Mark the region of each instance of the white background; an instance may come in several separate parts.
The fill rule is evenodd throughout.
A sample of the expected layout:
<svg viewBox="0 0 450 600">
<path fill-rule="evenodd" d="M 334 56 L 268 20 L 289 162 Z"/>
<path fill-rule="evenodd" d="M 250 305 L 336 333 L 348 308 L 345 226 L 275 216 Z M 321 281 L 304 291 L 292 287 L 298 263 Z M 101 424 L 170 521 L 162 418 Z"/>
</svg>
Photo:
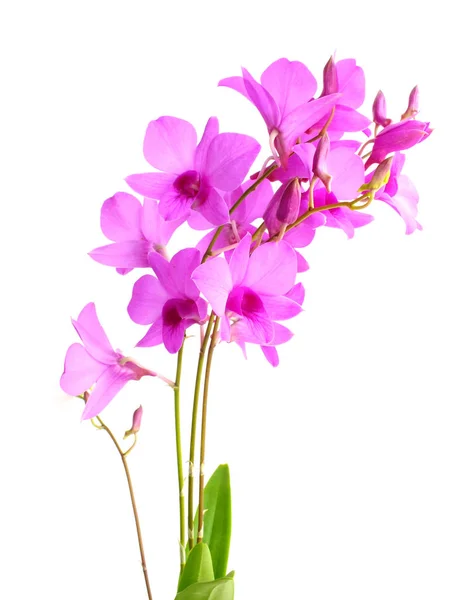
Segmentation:
<svg viewBox="0 0 450 600">
<path fill-rule="evenodd" d="M 234 522 L 230 567 L 236 570 L 236 600 L 267 598 L 371 600 L 447 600 L 450 596 L 450 466 L 448 234 L 449 208 L 447 145 L 448 127 L 448 20 L 437 2 L 235 2 L 67 1 L 7 2 L 3 6 L 1 18 L 1 270 L 0 597 L 11 600 L 145 599 L 131 510 L 120 460 L 106 435 L 80 420 L 82 402 L 62 394 L 58 385 L 66 348 L 77 339 L 69 320 L 92 300 L 114 345 L 129 353 L 145 329 L 130 322 L 125 311 L 138 270 L 124 278 L 90 260 L 86 253 L 105 242 L 98 225 L 102 201 L 125 186 L 124 176 L 147 169 L 141 147 L 147 122 L 165 114 L 187 118 L 201 131 L 209 115 L 219 116 L 222 130 L 253 134 L 267 147 L 265 127 L 256 109 L 236 93 L 215 86 L 221 78 L 238 74 L 241 64 L 257 77 L 268 64 L 281 57 L 304 61 L 320 80 L 322 66 L 336 49 L 338 58 L 355 57 L 366 72 L 368 109 L 377 90 L 383 88 L 391 117 L 402 114 L 413 85 L 421 86 L 421 119 L 431 121 L 436 130 L 428 141 L 408 152 L 406 171 L 419 189 L 421 232 L 405 237 L 403 221 L 385 205 L 375 208 L 376 221 L 348 242 L 341 231 L 321 230 L 305 254 L 312 268 L 303 278 L 306 288 L 305 312 L 292 324 L 297 336 L 281 350 L 281 366 L 273 371 L 256 349 L 245 363 L 236 347 L 222 345 L 217 352 L 209 414 L 207 469 L 209 475 L 221 461 L 231 464 Z M 129 427 L 132 410 L 142 401 L 145 414 L 139 445 L 129 458 L 139 503 L 155 600 L 173 599 L 177 572 L 177 492 L 171 392 L 157 381 L 130 384 L 104 414 L 119 433 Z M 159 348 L 133 353 L 147 365 L 174 377 L 175 360 Z M 183 399 L 185 424 L 189 415 L 197 339 L 188 343 Z M 187 459 L 188 428 L 183 431 Z"/>
</svg>

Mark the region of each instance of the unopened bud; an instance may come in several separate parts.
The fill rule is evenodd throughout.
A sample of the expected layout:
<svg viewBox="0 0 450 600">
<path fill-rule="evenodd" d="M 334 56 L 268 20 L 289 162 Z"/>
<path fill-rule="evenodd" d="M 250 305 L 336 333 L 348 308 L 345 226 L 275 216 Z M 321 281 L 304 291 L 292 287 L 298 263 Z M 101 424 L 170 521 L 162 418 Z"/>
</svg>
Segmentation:
<svg viewBox="0 0 450 600">
<path fill-rule="evenodd" d="M 362 185 L 359 189 L 360 192 L 366 191 L 375 192 L 388 183 L 390 176 L 391 169 L 394 156 L 391 156 L 382 161 L 376 168 L 372 175 L 371 180 L 367 183 Z"/>
<path fill-rule="evenodd" d="M 409 98 L 407 110 L 403 114 L 401 117 L 401 121 L 408 118 L 413 117 L 419 112 L 419 91 L 418 86 L 415 86 L 410 93 Z"/>
<path fill-rule="evenodd" d="M 323 89 L 322 96 L 333 94 L 338 92 L 338 81 L 336 65 L 332 57 L 331 56 L 324 68 L 323 73 Z"/>
<path fill-rule="evenodd" d="M 140 429 L 143 411 L 143 410 L 142 406 L 139 406 L 134 412 L 132 421 L 132 425 L 131 429 L 127 430 L 124 435 L 124 439 L 125 439 L 131 435 L 136 434 L 138 433 Z"/>
<path fill-rule="evenodd" d="M 372 108 L 373 116 L 373 120 L 375 124 L 384 127 L 388 126 L 393 120 L 386 118 L 386 102 L 385 97 L 381 89 L 377 94 L 374 101 Z"/>
<path fill-rule="evenodd" d="M 327 133 L 323 133 L 319 142 L 314 155 L 313 160 L 312 170 L 314 174 L 323 184 L 329 193 L 331 190 L 331 183 L 332 177 L 329 175 L 326 163 L 330 148 L 330 141 Z"/>
<path fill-rule="evenodd" d="M 296 220 L 300 206 L 301 196 L 301 186 L 298 178 L 296 177 L 290 181 L 281 196 L 276 214 L 277 219 L 284 224 L 291 224 Z"/>
</svg>

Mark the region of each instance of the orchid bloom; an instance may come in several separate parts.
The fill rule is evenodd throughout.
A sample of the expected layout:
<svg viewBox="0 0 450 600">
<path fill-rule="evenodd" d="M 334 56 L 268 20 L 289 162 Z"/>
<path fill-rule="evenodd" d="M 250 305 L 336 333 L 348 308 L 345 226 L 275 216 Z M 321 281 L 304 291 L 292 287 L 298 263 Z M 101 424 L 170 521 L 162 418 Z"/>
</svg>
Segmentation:
<svg viewBox="0 0 450 600">
<path fill-rule="evenodd" d="M 60 385 L 64 392 L 74 396 L 80 395 L 88 390 L 95 384 L 94 390 L 90 394 L 82 415 L 82 419 L 90 419 L 96 416 L 105 408 L 128 381 L 140 379 L 144 376 L 156 376 L 156 373 L 142 367 L 129 358 L 124 356 L 118 351 L 114 351 L 98 319 L 94 303 L 89 303 L 82 310 L 77 320 L 72 319 L 73 324 L 84 345 L 77 343 L 71 345 L 66 354 L 63 374 L 60 381 Z"/>
<path fill-rule="evenodd" d="M 323 117 L 329 113 L 338 100 L 340 94 L 331 94 L 315 100 L 313 98 L 317 88 L 317 83 L 313 75 L 303 63 L 282 58 L 270 65 L 263 73 L 261 77 L 261 84 L 256 81 L 246 69 L 242 68 L 242 77 L 237 76 L 223 79 L 219 82 L 219 86 L 229 87 L 237 91 L 253 103 L 262 115 L 268 129 L 271 148 L 274 156 L 284 168 L 287 164 L 288 158 L 292 148 L 303 134 Z"/>
<path fill-rule="evenodd" d="M 421 122 L 411 118 L 387 126 L 376 136 L 371 153 L 365 165 L 366 169 L 373 164 L 382 162 L 386 158 L 389 153 L 404 150 L 410 148 L 426 139 L 432 132 L 428 122 Z"/>
<path fill-rule="evenodd" d="M 229 263 L 222 257 L 211 258 L 194 270 L 192 277 L 197 286 L 210 303 L 213 310 L 221 318 L 221 339 L 231 341 L 230 320 L 243 320 L 256 340 L 261 344 L 270 344 L 275 336 L 274 321 L 291 318 L 300 312 L 298 304 L 285 296 L 294 285 L 297 268 L 295 253 L 289 244 L 283 241 L 276 243 L 267 243 L 260 246 L 249 256 L 251 245 L 251 237 L 248 233 L 239 243 L 232 255 Z"/>
<path fill-rule="evenodd" d="M 170 262 L 154 252 L 149 258 L 150 264 L 157 276 L 145 275 L 136 281 L 133 288 L 132 297 L 128 307 L 129 316 L 135 323 L 151 326 L 146 335 L 138 342 L 137 346 L 148 347 L 163 343 L 169 353 L 176 353 L 181 347 L 186 329 L 196 323 L 201 323 L 205 321 L 207 313 L 207 304 L 200 296 L 198 289 L 191 279 L 192 272 L 200 263 L 201 256 L 199 250 L 192 248 L 187 248 L 174 255 Z"/>
<path fill-rule="evenodd" d="M 165 220 L 187 219 L 192 209 L 197 211 L 215 226 L 229 222 L 228 206 L 220 193 L 231 191 L 240 185 L 259 152 L 261 146 L 250 136 L 234 133 L 219 133 L 218 119 L 212 116 L 208 121 L 201 140 L 197 146 L 197 135 L 194 128 L 189 122 L 175 117 L 164 116 L 149 123 L 144 140 L 144 156 L 151 166 L 162 171 L 158 173 L 147 173 L 131 175 L 125 179 L 133 190 L 147 197 L 159 200 L 159 212 Z"/>
<path fill-rule="evenodd" d="M 390 176 L 386 185 L 375 194 L 375 199 L 383 201 L 394 209 L 401 217 L 404 221 L 406 226 L 406 234 L 410 234 L 417 230 L 422 230 L 422 227 L 416 219 L 419 196 L 415 187 L 410 179 L 406 176 L 401 174 L 406 158 L 404 154 L 397 152 L 394 156 L 390 172 Z"/>
<path fill-rule="evenodd" d="M 166 246 L 176 228 L 180 225 L 180 221 L 165 222 L 159 214 L 157 201 L 146 198 L 143 205 L 131 194 L 119 192 L 104 202 L 101 211 L 101 228 L 104 235 L 115 242 L 92 250 L 89 254 L 93 259 L 102 264 L 115 267 L 120 274 L 126 274 L 134 268 L 144 268 L 149 267 L 148 257 L 151 252 L 158 252 L 164 255 Z"/>
</svg>

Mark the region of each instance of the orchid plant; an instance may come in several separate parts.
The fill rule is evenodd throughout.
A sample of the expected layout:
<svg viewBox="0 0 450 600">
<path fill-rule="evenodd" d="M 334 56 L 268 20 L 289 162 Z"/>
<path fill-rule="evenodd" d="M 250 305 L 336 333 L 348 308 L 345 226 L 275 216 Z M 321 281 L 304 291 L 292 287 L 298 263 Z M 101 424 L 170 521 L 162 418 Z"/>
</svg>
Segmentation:
<svg viewBox="0 0 450 600">
<path fill-rule="evenodd" d="M 303 63 L 282 58 L 269 65 L 258 81 L 244 68 L 241 75 L 220 80 L 219 85 L 237 91 L 253 104 L 263 118 L 268 130 L 268 156 L 251 176 L 247 176 L 262 148 L 253 137 L 240 133 L 220 133 L 218 118 L 209 117 L 199 142 L 194 125 L 180 118 L 165 115 L 149 123 L 144 140 L 144 156 L 154 171 L 129 175 L 125 180 L 136 196 L 121 190 L 105 201 L 101 209 L 101 230 L 111 242 L 89 252 L 92 259 L 125 275 L 135 268 L 147 270 L 134 284 L 127 309 L 132 322 L 143 326 L 139 347 L 163 346 L 168 353 L 177 355 L 175 378 L 171 379 L 114 350 L 98 319 L 95 305 L 90 301 L 72 323 L 82 343 L 72 343 L 67 352 L 60 386 L 67 393 L 85 400 L 82 418 L 109 435 L 122 460 L 130 493 L 148 599 L 152 598 L 140 524 L 127 457 L 135 446 L 144 408 L 137 407 L 125 436 L 133 441 L 125 450 L 100 414 L 129 381 L 149 377 L 160 378 L 173 390 L 175 405 L 175 430 L 179 500 L 180 577 L 175 585 L 177 600 L 231 600 L 234 596 L 234 573 L 227 570 L 231 530 L 231 503 L 228 465 L 220 465 L 205 485 L 206 422 L 211 370 L 215 347 L 220 343 L 237 343 L 246 358 L 246 344 L 258 345 L 269 364 L 275 367 L 279 362 L 277 347 L 294 336 L 284 323 L 301 313 L 305 290 L 297 275 L 310 268 L 300 251 L 312 242 L 319 227 L 340 228 L 351 239 L 356 228 L 368 225 L 374 218 L 363 211 L 375 201 L 387 203 L 403 218 L 407 235 L 422 227 L 416 219 L 418 194 L 410 179 L 403 172 L 406 150 L 427 139 L 431 132 L 428 122 L 418 121 L 418 87 L 412 90 L 405 111 L 398 120 L 388 118 L 385 97 L 381 91 L 375 96 L 370 119 L 359 111 L 365 96 L 365 75 L 354 59 L 335 61 L 332 56 L 323 69 L 323 89 L 316 98 L 317 80 Z M 187 480 L 187 514 L 180 414 L 180 394 L 183 352 L 188 332 L 199 332 L 200 344 L 193 397 Z M 192 246 L 172 252 L 170 242 L 173 232 L 187 224 L 192 234 Z M 201 416 L 199 449 L 197 435 L 199 412 Z M 196 485 L 198 497 L 197 510 L 194 503 Z"/>
</svg>

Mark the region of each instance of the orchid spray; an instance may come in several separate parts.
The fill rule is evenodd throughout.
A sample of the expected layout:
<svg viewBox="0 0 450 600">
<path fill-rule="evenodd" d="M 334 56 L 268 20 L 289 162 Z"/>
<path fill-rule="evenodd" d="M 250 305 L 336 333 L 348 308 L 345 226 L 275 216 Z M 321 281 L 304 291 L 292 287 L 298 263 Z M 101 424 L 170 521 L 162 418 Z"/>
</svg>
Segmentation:
<svg viewBox="0 0 450 600">
<path fill-rule="evenodd" d="M 137 196 L 121 191 L 105 201 L 101 209 L 101 229 L 111 243 L 90 251 L 90 257 L 124 275 L 136 268 L 148 271 L 134 283 L 127 309 L 130 319 L 143 327 L 139 347 L 163 346 L 167 352 L 178 356 L 175 376 L 171 380 L 113 349 L 99 321 L 94 303 L 89 302 L 72 322 L 82 342 L 72 344 L 67 351 L 60 387 L 67 393 L 85 400 L 82 417 L 109 435 L 122 460 L 130 493 L 148 599 L 152 597 L 138 513 L 128 463 L 129 452 L 135 447 L 144 407 L 137 407 L 125 436 L 126 450 L 99 415 L 129 381 L 150 377 L 163 379 L 173 391 L 179 503 L 179 580 L 173 584 L 177 600 L 203 599 L 230 600 L 234 597 L 234 573 L 227 570 L 231 531 L 231 501 L 228 465 L 220 465 L 206 484 L 205 473 L 207 408 L 214 351 L 218 343 L 236 343 L 246 356 L 246 344 L 257 344 L 271 366 L 279 365 L 278 346 L 289 341 L 293 334 L 283 323 L 301 313 L 305 290 L 297 275 L 310 268 L 299 250 L 311 244 L 319 227 L 341 228 L 348 237 L 374 219 L 364 211 L 374 201 L 386 202 L 404 220 L 407 235 L 422 227 L 416 219 L 418 195 L 410 179 L 402 173 L 406 150 L 427 139 L 431 132 L 428 122 L 418 121 L 418 88 L 414 86 L 404 113 L 397 119 L 389 118 L 383 93 L 376 94 L 371 119 L 359 112 L 365 96 L 364 72 L 354 59 L 329 60 L 323 69 L 323 90 L 317 95 L 317 80 L 303 63 L 282 58 L 269 65 L 258 81 L 244 68 L 241 75 L 222 79 L 218 85 L 236 90 L 256 107 L 268 128 L 268 155 L 252 176 L 248 176 L 262 147 L 253 137 L 240 133 L 219 132 L 218 118 L 210 117 L 199 140 L 193 125 L 180 118 L 165 115 L 149 123 L 144 140 L 144 156 L 154 171 L 129 175 L 125 181 Z M 180 415 L 180 393 L 183 352 L 188 329 L 200 332 L 200 347 L 193 397 L 186 498 Z M 175 230 L 186 223 L 192 232 L 192 246 L 172 252 L 167 247 Z M 198 507 L 194 502 L 197 487 Z"/>
</svg>

